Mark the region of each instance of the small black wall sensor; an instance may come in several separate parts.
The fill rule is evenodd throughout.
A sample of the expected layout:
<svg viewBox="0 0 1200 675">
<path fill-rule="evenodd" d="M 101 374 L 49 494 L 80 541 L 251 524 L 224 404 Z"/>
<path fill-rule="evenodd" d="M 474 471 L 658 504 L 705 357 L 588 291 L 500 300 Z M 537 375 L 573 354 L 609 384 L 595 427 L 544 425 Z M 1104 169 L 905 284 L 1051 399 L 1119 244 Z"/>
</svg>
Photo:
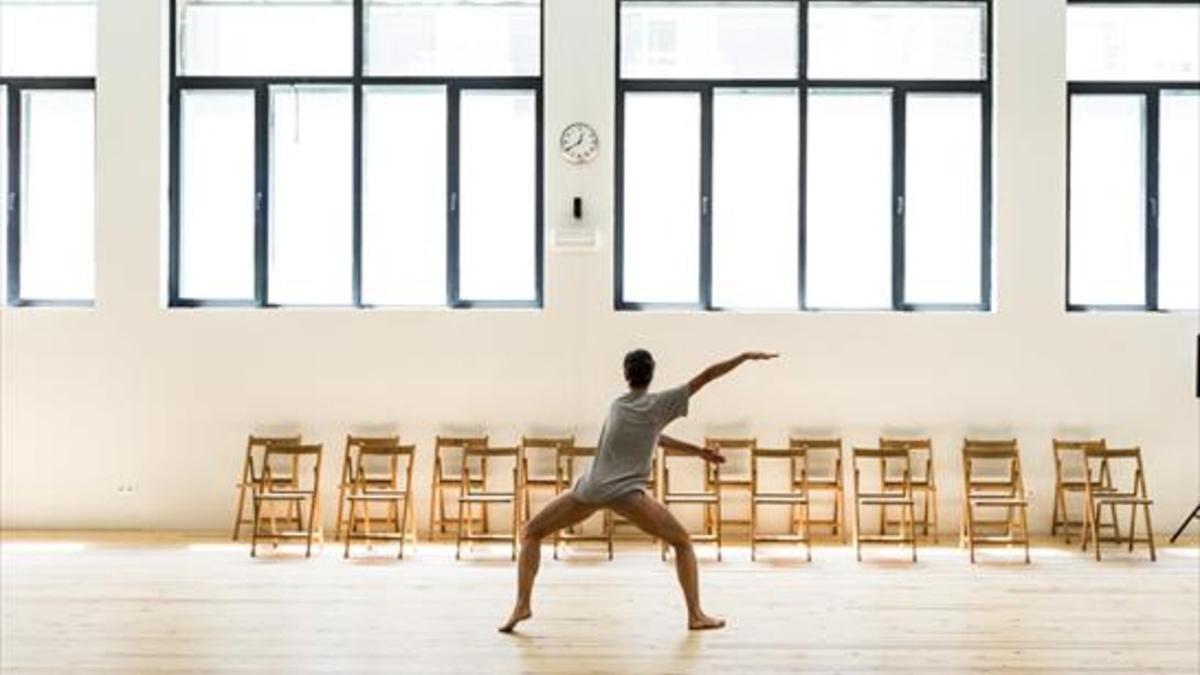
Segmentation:
<svg viewBox="0 0 1200 675">
<path fill-rule="evenodd" d="M 573 217 L 577 220 L 582 218 L 582 201 L 581 197 L 573 197 L 573 204 L 572 209 Z"/>
</svg>

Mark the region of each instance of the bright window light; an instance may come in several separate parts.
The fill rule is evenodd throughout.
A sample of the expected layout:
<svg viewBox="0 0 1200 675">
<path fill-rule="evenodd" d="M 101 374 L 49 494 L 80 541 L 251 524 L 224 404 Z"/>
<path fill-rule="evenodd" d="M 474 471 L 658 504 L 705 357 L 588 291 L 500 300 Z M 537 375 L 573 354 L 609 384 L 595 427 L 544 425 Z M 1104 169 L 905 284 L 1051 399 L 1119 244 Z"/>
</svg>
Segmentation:
<svg viewBox="0 0 1200 675">
<path fill-rule="evenodd" d="M 699 299 L 699 239 L 701 202 L 700 183 L 701 144 L 699 93 L 628 93 L 624 101 L 623 226 L 623 301 L 639 303 L 696 303 Z"/>
<path fill-rule="evenodd" d="M 179 71 L 185 75 L 234 76 L 291 76 L 350 75 L 353 67 L 353 2 L 348 0 L 178 0 Z"/>
<path fill-rule="evenodd" d="M 978 94 L 909 94 L 906 103 L 905 252 L 905 302 L 917 304 L 976 304 L 980 302 L 982 171 L 982 97 Z"/>
<path fill-rule="evenodd" d="M 797 89 L 771 89 L 749 90 L 717 89 L 713 97 L 713 304 L 718 307 L 762 309 L 797 308 L 798 302 L 799 126 L 799 99 Z"/>
<path fill-rule="evenodd" d="M 1164 91 L 1160 98 L 1158 260 L 1159 269 L 1158 304 L 1163 309 L 1200 309 L 1200 193 L 1197 188 L 1200 184 L 1200 91 Z"/>
<path fill-rule="evenodd" d="M 0 77 L 92 77 L 96 71 L 96 0 L 0 0 Z"/>
<path fill-rule="evenodd" d="M 1200 81 L 1200 7 L 1195 4 L 1076 4 L 1067 5 L 1067 76 L 1072 81 L 1100 80 L 1105 81 Z"/>
<path fill-rule="evenodd" d="M 181 93 L 181 142 L 180 295 L 185 298 L 209 300 L 253 300 L 255 293 L 254 265 L 256 209 L 255 178 L 255 96 L 253 90 L 192 90 Z"/>
<path fill-rule="evenodd" d="M 23 300 L 87 301 L 92 299 L 94 291 L 94 244 L 95 206 L 94 93 L 89 90 L 28 90 L 22 93 L 22 136 L 21 140 L 22 184 L 20 194 L 20 294 Z"/>
<path fill-rule="evenodd" d="M 725 2 L 662 1 L 658 2 L 624 2 L 621 6 L 621 78 L 790 78 L 796 76 L 798 67 L 798 3 L 762 1 L 746 2 Z"/>
<path fill-rule="evenodd" d="M 271 119 L 270 143 L 271 147 L 269 227 L 269 302 L 273 304 L 337 305 L 351 303 L 352 268 L 352 99 L 350 86 L 273 86 L 270 91 Z"/>
<path fill-rule="evenodd" d="M 436 76 L 537 76 L 540 71 L 540 0 L 366 0 L 366 70 L 373 75 Z"/>
<path fill-rule="evenodd" d="M 1070 254 L 1069 263 L 1070 303 L 1077 305 L 1119 305 L 1140 306 L 1145 303 L 1145 98 L 1141 95 L 1096 94 L 1071 96 L 1070 185 Z"/>
<path fill-rule="evenodd" d="M 807 232 L 806 303 L 818 309 L 883 309 L 892 307 L 892 235 L 892 183 L 891 92 L 887 90 L 812 90 L 808 102 Z"/>
<path fill-rule="evenodd" d="M 446 301 L 446 127 L 447 95 L 445 86 L 386 87 L 367 87 L 364 98 L 364 172 L 362 301 L 372 305 L 443 305 Z"/>
<path fill-rule="evenodd" d="M 537 298 L 536 196 L 537 192 L 537 102 L 535 92 L 524 90 L 463 90 L 460 105 L 461 114 L 459 255 L 459 299 L 473 301 L 531 301 Z"/>
<path fill-rule="evenodd" d="M 978 80 L 986 77 L 986 4 L 974 2 L 812 2 L 809 6 L 808 75 L 816 79 L 887 79 Z"/>
</svg>

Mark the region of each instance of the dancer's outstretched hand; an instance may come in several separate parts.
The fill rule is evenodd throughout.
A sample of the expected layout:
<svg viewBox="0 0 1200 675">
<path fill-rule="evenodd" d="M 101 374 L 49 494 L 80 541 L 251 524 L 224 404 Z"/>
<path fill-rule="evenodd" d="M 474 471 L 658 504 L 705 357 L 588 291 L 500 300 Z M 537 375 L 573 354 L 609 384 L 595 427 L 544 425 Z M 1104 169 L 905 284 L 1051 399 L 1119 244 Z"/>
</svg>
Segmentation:
<svg viewBox="0 0 1200 675">
<path fill-rule="evenodd" d="M 742 353 L 742 357 L 746 360 L 770 360 L 779 357 L 779 353 L 774 353 L 758 351 L 750 351 Z"/>
<path fill-rule="evenodd" d="M 726 458 L 718 453 L 719 452 L 706 448 L 702 450 L 701 458 L 708 462 L 718 464 L 722 464 L 726 462 Z"/>
</svg>

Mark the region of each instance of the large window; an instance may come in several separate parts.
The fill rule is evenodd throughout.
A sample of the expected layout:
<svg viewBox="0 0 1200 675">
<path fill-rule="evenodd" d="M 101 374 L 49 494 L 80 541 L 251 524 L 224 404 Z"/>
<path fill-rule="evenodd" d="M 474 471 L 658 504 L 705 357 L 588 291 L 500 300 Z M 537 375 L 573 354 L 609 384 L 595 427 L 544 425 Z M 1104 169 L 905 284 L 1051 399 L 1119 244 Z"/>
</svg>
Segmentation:
<svg viewBox="0 0 1200 675">
<path fill-rule="evenodd" d="M 542 298 L 541 157 L 541 5 L 534 0 L 175 0 L 172 58 L 172 181 L 170 301 L 172 305 L 484 306 L 539 306 Z"/>
<path fill-rule="evenodd" d="M 58 1 L 0 0 L 0 221 L 7 238 L 7 302 L 18 305 L 89 305 L 94 297 L 95 155 L 94 95 L 96 12 L 94 0 L 62 0 Z"/>
<path fill-rule="evenodd" d="M 617 308 L 900 310 L 931 309 L 987 309 L 990 305 L 990 3 L 984 0 L 942 1 L 725 0 L 721 1 L 622 0 L 619 11 L 618 155 L 615 275 Z"/>
<path fill-rule="evenodd" d="M 1200 82 L 1200 2 L 1074 2 L 1068 6 L 1067 62 L 1070 129 L 1067 305 L 1071 309 L 1191 310 L 1200 308 Z"/>
</svg>

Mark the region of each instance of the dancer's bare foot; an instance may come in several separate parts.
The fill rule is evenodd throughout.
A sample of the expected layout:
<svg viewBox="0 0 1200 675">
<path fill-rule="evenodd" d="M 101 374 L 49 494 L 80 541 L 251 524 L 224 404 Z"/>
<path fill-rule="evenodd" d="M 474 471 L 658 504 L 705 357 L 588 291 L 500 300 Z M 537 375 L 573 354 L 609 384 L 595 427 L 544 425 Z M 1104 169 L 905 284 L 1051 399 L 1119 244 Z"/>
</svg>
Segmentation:
<svg viewBox="0 0 1200 675">
<path fill-rule="evenodd" d="M 527 608 L 515 608 L 507 621 L 497 629 L 503 633 L 509 633 L 513 632 L 519 623 L 532 617 L 531 609 Z"/>
<path fill-rule="evenodd" d="M 725 627 L 726 623 L 724 619 L 718 617 L 714 617 L 703 614 L 690 617 L 688 623 L 689 630 L 702 630 L 719 629 Z"/>
</svg>

